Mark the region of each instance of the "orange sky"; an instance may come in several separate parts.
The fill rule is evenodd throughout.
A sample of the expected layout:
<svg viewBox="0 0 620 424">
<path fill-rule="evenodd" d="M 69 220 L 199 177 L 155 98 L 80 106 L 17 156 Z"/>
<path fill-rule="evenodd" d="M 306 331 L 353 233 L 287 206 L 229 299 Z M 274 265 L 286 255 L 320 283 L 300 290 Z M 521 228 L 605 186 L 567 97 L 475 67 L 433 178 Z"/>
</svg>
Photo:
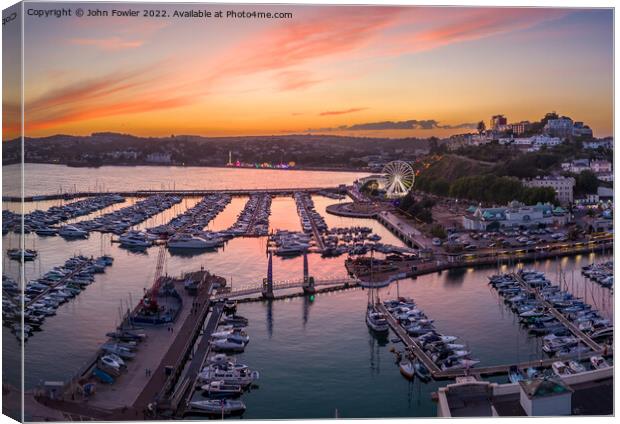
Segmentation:
<svg viewBox="0 0 620 424">
<path fill-rule="evenodd" d="M 604 10 L 363 7 L 251 6 L 244 10 L 293 12 L 293 19 L 164 19 L 96 17 L 49 19 L 26 17 L 25 61 L 26 135 L 85 134 L 100 131 L 113 131 L 144 135 L 197 134 L 209 136 L 275 134 L 308 132 L 370 136 L 442 136 L 469 131 L 470 125 L 498 113 L 507 114 L 509 121 L 538 120 L 547 112 L 553 110 L 589 124 L 597 136 L 612 135 L 612 11 Z M 16 137 L 15 121 L 9 118 L 3 129 L 3 139 Z M 4 100 L 5 111 L 19 102 L 9 93 Z M 188 8 L 180 4 L 167 7 L 170 13 Z M 215 5 L 201 9 L 215 11 L 223 7 Z"/>
</svg>

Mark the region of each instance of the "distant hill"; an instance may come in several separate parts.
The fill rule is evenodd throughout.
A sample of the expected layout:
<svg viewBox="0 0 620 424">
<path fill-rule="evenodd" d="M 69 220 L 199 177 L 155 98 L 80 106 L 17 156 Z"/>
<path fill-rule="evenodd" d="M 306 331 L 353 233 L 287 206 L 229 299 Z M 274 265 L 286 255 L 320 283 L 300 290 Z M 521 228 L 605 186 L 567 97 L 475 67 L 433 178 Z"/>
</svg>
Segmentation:
<svg viewBox="0 0 620 424">
<path fill-rule="evenodd" d="M 194 135 L 172 135 L 165 137 L 146 137 L 110 132 L 99 132 L 89 136 L 59 135 L 37 138 L 25 138 L 25 162 L 82 165 L 142 165 L 223 166 L 230 160 L 253 164 L 274 164 L 294 162 L 298 167 L 341 169 L 366 169 L 369 163 L 384 163 L 394 159 L 412 160 L 429 149 L 429 143 L 427 139 L 407 138 L 399 139 L 300 134 L 259 136 L 209 137 Z M 3 142 L 3 164 L 20 162 L 21 143 L 17 139 Z"/>
</svg>

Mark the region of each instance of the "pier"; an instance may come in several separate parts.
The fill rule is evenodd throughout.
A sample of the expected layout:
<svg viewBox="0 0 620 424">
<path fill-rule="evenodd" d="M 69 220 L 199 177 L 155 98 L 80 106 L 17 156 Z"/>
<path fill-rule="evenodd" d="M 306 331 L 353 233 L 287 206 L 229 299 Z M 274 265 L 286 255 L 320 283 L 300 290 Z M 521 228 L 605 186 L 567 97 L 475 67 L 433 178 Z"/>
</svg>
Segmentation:
<svg viewBox="0 0 620 424">
<path fill-rule="evenodd" d="M 312 228 L 312 232 L 318 248 L 319 249 L 319 253 L 325 251 L 325 246 L 324 242 L 323 237 L 317 226 L 313 216 L 306 204 L 307 200 L 313 201 L 308 198 L 308 199 L 301 197 L 298 200 L 296 196 L 296 201 L 301 205 L 305 212 L 305 213 L 309 220 Z"/>
<path fill-rule="evenodd" d="M 202 270 L 186 274 L 172 280 L 182 300 L 182 306 L 174 321 L 163 325 L 145 325 L 137 330 L 147 335 L 137 347 L 136 357 L 127 361 L 127 370 L 122 372 L 112 384 L 97 384 L 97 392 L 85 404 L 79 387 L 90 380 L 91 370 L 97 365 L 100 352 L 96 352 L 93 356 L 66 386 L 64 399 L 71 399 L 58 404 L 56 408 L 63 411 L 80 410 L 82 416 L 101 417 L 104 412 L 117 419 L 130 420 L 146 418 L 154 418 L 154 409 L 168 411 L 175 400 L 181 399 L 177 389 L 183 386 L 177 383 L 193 357 L 193 350 L 198 339 L 203 333 L 204 321 L 211 307 L 210 296 L 215 283 L 221 282 L 221 278 Z M 135 331 L 129 310 L 121 327 Z M 188 291 L 185 284 L 189 279 L 195 283 L 195 292 Z M 49 402 L 48 398 L 42 398 L 40 402 Z"/>
<path fill-rule="evenodd" d="M 516 273 L 513 273 L 512 276 L 520 285 L 530 293 L 534 294 L 537 300 L 561 323 L 594 352 L 601 352 L 603 348 L 571 322 L 550 303 L 542 297 L 538 291 L 528 286 L 526 282 Z"/>
<path fill-rule="evenodd" d="M 210 190 L 147 190 L 125 191 L 93 192 L 58 193 L 52 194 L 26 196 L 22 197 L 18 196 L 3 196 L 1 200 L 12 202 L 29 202 L 51 200 L 66 200 L 85 197 L 93 197 L 112 194 L 116 194 L 125 197 L 147 197 L 158 194 L 176 195 L 194 197 L 204 196 L 212 194 L 228 194 L 232 196 L 248 196 L 254 194 L 265 194 L 274 197 L 292 196 L 296 192 L 303 192 L 311 194 L 318 194 L 322 191 L 328 191 L 332 192 L 340 190 L 336 187 L 311 187 L 313 188 L 247 189 L 232 189 Z"/>
<path fill-rule="evenodd" d="M 47 295 L 56 288 L 66 283 L 72 279 L 76 275 L 86 267 L 90 263 L 86 261 L 76 267 L 72 272 L 58 280 L 55 284 L 51 285 L 45 290 L 41 293 L 33 298 L 23 306 L 26 308 L 37 302 L 40 299 Z"/>
<path fill-rule="evenodd" d="M 265 208 L 265 203 L 268 201 L 270 204 L 271 200 L 266 198 L 271 196 L 268 194 L 262 194 L 258 196 L 256 206 L 252 212 L 246 231 L 245 236 L 257 235 L 255 228 L 257 219 L 259 215 Z"/>
<path fill-rule="evenodd" d="M 383 303 L 380 302 L 376 304 L 377 310 L 383 314 L 388 322 L 391 328 L 403 342 L 415 355 L 431 373 L 434 377 L 440 374 L 441 370 L 428 355 L 417 341 L 413 339 L 394 317 L 388 312 Z"/>
<path fill-rule="evenodd" d="M 420 249 L 426 249 L 432 246 L 431 240 L 425 236 L 411 224 L 394 213 L 386 211 L 375 214 L 375 219 L 386 227 L 391 232 L 404 242 L 408 247 L 416 247 Z"/>
<path fill-rule="evenodd" d="M 597 344 L 597 349 L 590 352 L 551 358 L 527 361 L 515 364 L 506 364 L 483 367 L 474 367 L 466 369 L 459 369 L 441 370 L 432 360 L 415 339 L 411 337 L 395 318 L 390 314 L 382 303 L 378 303 L 376 306 L 379 311 L 384 314 L 392 330 L 400 339 L 424 365 L 431 373 L 434 379 L 438 380 L 443 379 L 453 379 L 457 377 L 470 375 L 481 376 L 485 376 L 507 374 L 512 366 L 522 370 L 532 367 L 550 367 L 555 361 L 565 361 L 575 359 L 579 360 L 588 359 L 593 356 L 612 356 L 614 351 L 610 348 L 603 348 Z"/>
<path fill-rule="evenodd" d="M 178 391 L 179 395 L 173 404 L 175 414 L 178 418 L 182 418 L 186 415 L 190 415 L 193 411 L 190 405 L 191 399 L 195 389 L 198 385 L 198 376 L 204 366 L 210 351 L 210 344 L 211 335 L 217 327 L 223 312 L 223 303 L 218 303 L 213 306 L 210 317 L 206 325 L 202 331 L 201 339 L 189 364 L 183 380 L 178 385 L 179 389 Z"/>
</svg>

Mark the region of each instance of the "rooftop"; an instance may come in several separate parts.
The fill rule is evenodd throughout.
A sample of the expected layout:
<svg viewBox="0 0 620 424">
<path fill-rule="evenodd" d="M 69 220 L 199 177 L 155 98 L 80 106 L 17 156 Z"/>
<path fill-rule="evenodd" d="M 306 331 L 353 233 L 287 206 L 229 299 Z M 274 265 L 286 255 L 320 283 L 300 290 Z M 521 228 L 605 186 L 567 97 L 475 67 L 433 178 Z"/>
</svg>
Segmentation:
<svg viewBox="0 0 620 424">
<path fill-rule="evenodd" d="M 468 382 L 453 384 L 439 390 L 444 390 L 450 413 L 452 417 L 476 417 L 493 416 L 495 411 L 498 416 L 525 416 L 526 414 L 520 404 L 520 393 L 516 391 L 501 390 L 506 394 L 494 395 L 493 383 L 485 382 Z M 561 393 L 572 392 L 572 415 L 613 415 L 613 378 L 607 376 L 606 378 L 570 385 L 554 379 L 520 382 L 521 387 L 525 389 L 528 396 L 552 396 Z M 500 387 L 508 387 L 511 385 L 503 385 Z"/>
</svg>

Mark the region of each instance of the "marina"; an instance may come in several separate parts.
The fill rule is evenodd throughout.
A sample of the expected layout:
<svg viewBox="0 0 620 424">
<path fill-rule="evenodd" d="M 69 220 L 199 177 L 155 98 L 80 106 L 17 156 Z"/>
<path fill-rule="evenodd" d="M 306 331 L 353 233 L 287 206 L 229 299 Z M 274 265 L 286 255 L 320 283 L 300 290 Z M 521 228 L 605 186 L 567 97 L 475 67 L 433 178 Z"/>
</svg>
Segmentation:
<svg viewBox="0 0 620 424">
<path fill-rule="evenodd" d="M 114 256 L 114 266 L 96 278 L 98 282 L 46 321 L 45 329 L 27 342 L 26 355 L 32 366 L 26 376 L 29 391 L 39 398 L 50 391 L 41 381 L 63 381 L 75 390 L 64 393 L 64 400 L 46 401 L 46 405 L 75 414 L 110 419 L 173 417 L 200 418 L 224 406 L 226 414 L 242 413 L 244 418 L 274 417 L 269 399 L 288 396 L 273 379 L 283 379 L 282 373 L 300 377 L 301 392 L 325 404 L 316 417 L 332 417 L 336 408 L 344 417 L 380 416 L 389 410 L 373 402 L 366 408 L 354 408 L 351 399 L 335 382 L 329 383 L 331 400 L 309 392 L 316 383 L 316 367 L 333 363 L 334 355 L 348 358 L 360 369 L 353 374 L 358 385 L 378 384 L 376 397 L 384 400 L 409 393 L 402 401 L 388 402 L 390 416 L 435 415 L 432 393 L 442 385 L 466 374 L 485 379 L 508 381 L 510 369 L 515 365 L 524 372 L 531 367 L 550 370 L 558 358 L 547 355 L 542 338 L 532 338 L 513 313 L 501 313 L 504 303 L 488 290 L 488 277 L 507 265 L 495 262 L 475 271 L 466 264 L 429 261 L 422 250 L 412 250 L 377 219 L 342 217 L 326 213 L 327 206 L 348 201 L 315 194 L 301 196 L 303 211 L 316 211 L 312 223 L 319 217 L 326 228 L 319 233 L 323 242 L 344 249 L 348 256 L 373 265 L 373 273 L 349 273 L 342 257 L 321 254 L 312 228 L 305 234 L 294 191 L 284 196 L 233 197 L 223 193 L 197 197 L 184 197 L 115 234 L 93 230 L 88 238 L 47 237 L 33 232 L 27 235 L 26 245 L 36 247 L 38 258 L 23 265 L 27 278 L 32 280 L 61 261 L 57 254 L 61 245 L 86 257 Z M 387 336 L 373 335 L 364 320 L 368 292 L 376 291 L 381 299 L 393 299 L 399 286 L 402 297 L 410 297 L 430 322 L 436 332 L 460 337 L 447 343 L 457 356 L 470 352 L 463 360 L 480 361 L 465 368 L 450 369 L 434 363 L 442 354 L 436 341 L 418 342 L 398 322 Z M 587 294 L 604 316 L 612 313 L 609 290 L 580 275 L 581 267 L 607 257 L 591 252 L 561 259 L 531 259 L 526 268 L 552 270 L 560 260 L 565 274 L 577 270 L 574 292 Z M 260 387 L 239 393 L 234 384 L 196 380 L 222 348 L 237 351 L 221 371 L 233 370 L 231 363 L 244 364 L 260 373 Z M 240 230 L 217 248 L 181 255 L 165 245 L 177 233 L 224 235 L 232 227 Z M 45 365 L 54 355 L 38 355 L 42 343 L 61 343 L 69 319 L 84 343 L 63 342 L 74 350 L 75 365 L 54 370 Z M 183 301 L 181 308 L 176 296 L 161 298 L 158 304 L 167 305 L 171 313 L 146 317 L 134 311 L 158 281 L 163 292 L 172 286 Z M 412 380 L 405 379 L 392 351 L 406 346 L 428 369 L 430 380 L 415 374 Z M 217 288 L 192 295 L 187 276 L 202 272 L 219 277 Z M 613 365 L 612 350 L 601 347 L 596 351 L 567 353 L 559 360 L 578 360 L 588 369 L 593 366 L 583 361 L 602 356 Z M 277 418 L 313 416 L 299 400 L 289 399 L 290 405 L 274 414 Z M 236 314 L 248 319 L 245 329 L 233 330 L 223 308 L 236 302 Z M 513 334 L 520 344 L 497 349 L 495 341 L 502 334 Z M 119 238 L 134 239 L 137 233 L 149 243 L 141 248 L 123 246 Z M 296 370 L 295 362 L 280 355 L 303 358 L 315 365 L 306 370 Z M 20 263 L 8 260 L 7 279 L 19 271 Z M 447 302 L 459 299 L 460 307 L 433 305 L 435 297 Z M 300 352 L 288 343 L 311 330 L 300 342 Z M 312 348 L 327 343 L 335 345 L 322 354 Z M 401 263 L 417 267 L 412 280 Z M 279 357 L 285 368 L 277 369 L 271 357 Z M 276 254 L 281 247 L 293 248 L 294 253 Z M 358 349 L 353 358 L 338 349 Z M 353 253 L 357 244 L 367 246 L 366 252 Z M 85 393 L 89 393 L 88 408 L 80 404 Z M 237 346 L 239 340 L 251 340 L 249 347 Z M 350 316 L 340 325 L 333 324 L 344 314 Z M 127 204 L 148 199 L 127 197 Z M 493 323 L 484 333 L 473 329 Z M 14 236 L 10 232 L 4 236 L 8 245 Z M 471 288 L 462 292 L 462 280 Z M 441 294 L 444 289 L 455 290 L 449 295 Z M 91 318 L 97 310 L 102 319 Z M 461 311 L 451 317 L 446 311 Z M 392 315 L 380 309 L 390 321 Z M 79 229 L 79 219 L 71 224 Z M 434 351 L 426 352 L 434 342 Z"/>
</svg>

